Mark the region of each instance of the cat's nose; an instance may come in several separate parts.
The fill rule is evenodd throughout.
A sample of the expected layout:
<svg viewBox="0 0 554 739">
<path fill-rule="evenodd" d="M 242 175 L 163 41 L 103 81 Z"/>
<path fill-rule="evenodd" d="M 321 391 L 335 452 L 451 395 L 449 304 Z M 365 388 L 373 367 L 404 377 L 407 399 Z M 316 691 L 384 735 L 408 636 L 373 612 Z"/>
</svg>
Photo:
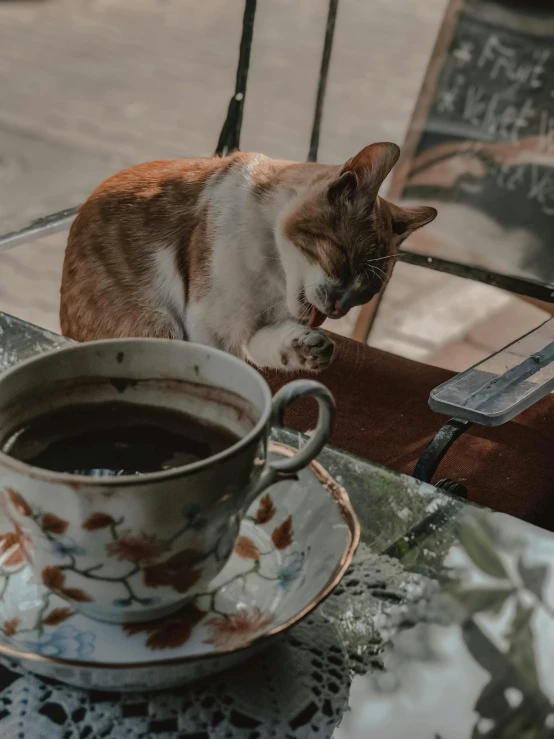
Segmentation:
<svg viewBox="0 0 554 739">
<path fill-rule="evenodd" d="M 367 289 L 361 290 L 358 286 L 354 285 L 349 287 L 337 294 L 330 296 L 329 305 L 327 315 L 331 318 L 338 319 L 346 315 L 353 306 L 360 305 L 368 301 L 374 296 L 377 291 L 372 289 L 368 290 Z"/>
<path fill-rule="evenodd" d="M 344 299 L 340 299 L 335 301 L 329 312 L 329 317 L 335 319 L 343 317 L 347 312 L 348 310 L 345 305 Z"/>
</svg>

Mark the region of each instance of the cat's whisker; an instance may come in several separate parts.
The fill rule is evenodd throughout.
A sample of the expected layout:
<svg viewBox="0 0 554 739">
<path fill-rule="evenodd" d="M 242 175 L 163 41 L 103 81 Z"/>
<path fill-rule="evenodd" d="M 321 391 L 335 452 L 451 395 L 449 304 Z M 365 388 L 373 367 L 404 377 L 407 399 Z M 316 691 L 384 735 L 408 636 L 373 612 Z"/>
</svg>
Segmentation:
<svg viewBox="0 0 554 739">
<path fill-rule="evenodd" d="M 370 267 L 374 275 L 378 277 L 378 272 L 379 272 L 383 275 L 385 279 L 388 279 L 388 275 L 384 270 L 379 267 L 372 265 Z"/>
<path fill-rule="evenodd" d="M 367 265 L 363 267 L 365 277 L 369 279 L 374 274 L 371 270 L 371 266 Z"/>
<path fill-rule="evenodd" d="M 382 261 L 392 259 L 397 259 L 401 256 L 398 254 L 394 254 L 392 255 L 388 255 L 381 257 L 370 259 L 365 260 L 363 264 L 367 264 L 378 261 Z"/>
<path fill-rule="evenodd" d="M 257 314 L 252 317 L 252 321 L 267 313 L 279 305 L 283 304 L 282 303 L 286 302 L 287 298 L 286 297 L 269 306 Z"/>
</svg>

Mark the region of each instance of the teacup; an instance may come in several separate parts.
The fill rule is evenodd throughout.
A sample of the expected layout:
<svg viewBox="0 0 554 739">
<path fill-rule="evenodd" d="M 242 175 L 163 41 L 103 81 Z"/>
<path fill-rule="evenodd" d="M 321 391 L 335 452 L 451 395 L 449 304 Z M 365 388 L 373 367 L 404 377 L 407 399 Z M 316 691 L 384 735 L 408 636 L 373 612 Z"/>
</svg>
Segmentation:
<svg viewBox="0 0 554 739">
<path fill-rule="evenodd" d="M 235 545 L 240 522 L 251 502 L 268 486 L 306 466 L 320 451 L 330 436 L 335 404 L 327 388 L 312 380 L 296 380 L 283 387 L 273 399 L 264 378 L 250 365 L 220 350 L 184 342 L 150 339 L 122 339 L 77 344 L 28 360 L 0 376 L 0 438 L 3 449 L 8 436 L 40 416 L 73 404 L 116 401 L 178 409 L 205 423 L 216 423 L 238 437 L 236 443 L 212 456 L 187 465 L 148 474 L 99 477 L 57 472 L 31 465 L 0 451 L 0 515 L 9 520 L 12 533 L 9 543 L 20 546 L 38 579 L 76 608 L 90 616 L 110 622 L 130 622 L 162 617 L 202 591 L 225 565 Z M 312 395 L 319 404 L 319 420 L 313 435 L 292 458 L 266 463 L 266 448 L 270 426 L 282 423 L 284 410 L 296 397 Z"/>
</svg>

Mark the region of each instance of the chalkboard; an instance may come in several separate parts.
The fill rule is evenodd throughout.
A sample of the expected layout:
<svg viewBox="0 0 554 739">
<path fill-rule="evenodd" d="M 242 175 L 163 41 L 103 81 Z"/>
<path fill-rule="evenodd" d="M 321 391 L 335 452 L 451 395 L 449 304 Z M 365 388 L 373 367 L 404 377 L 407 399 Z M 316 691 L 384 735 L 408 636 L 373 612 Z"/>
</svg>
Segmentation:
<svg viewBox="0 0 554 739">
<path fill-rule="evenodd" d="M 392 181 L 390 195 L 401 202 L 435 204 L 440 214 L 407 248 L 498 270 L 505 274 L 520 275 L 552 283 L 554 279 L 554 2 L 469 0 L 452 0 L 428 72 L 410 129 L 401 162 Z"/>
</svg>

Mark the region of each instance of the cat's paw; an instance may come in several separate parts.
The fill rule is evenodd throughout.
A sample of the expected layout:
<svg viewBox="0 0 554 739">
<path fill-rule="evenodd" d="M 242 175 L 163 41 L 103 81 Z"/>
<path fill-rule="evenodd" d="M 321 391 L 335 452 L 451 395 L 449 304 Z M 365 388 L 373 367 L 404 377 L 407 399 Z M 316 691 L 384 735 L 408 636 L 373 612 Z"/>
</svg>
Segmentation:
<svg viewBox="0 0 554 739">
<path fill-rule="evenodd" d="M 322 330 L 312 330 L 310 329 L 305 331 L 298 336 L 293 338 L 290 349 L 283 358 L 283 364 L 288 364 L 312 371 L 320 371 L 328 367 L 331 362 L 335 345 L 333 341 Z M 289 362 L 292 354 L 293 361 Z"/>
</svg>

